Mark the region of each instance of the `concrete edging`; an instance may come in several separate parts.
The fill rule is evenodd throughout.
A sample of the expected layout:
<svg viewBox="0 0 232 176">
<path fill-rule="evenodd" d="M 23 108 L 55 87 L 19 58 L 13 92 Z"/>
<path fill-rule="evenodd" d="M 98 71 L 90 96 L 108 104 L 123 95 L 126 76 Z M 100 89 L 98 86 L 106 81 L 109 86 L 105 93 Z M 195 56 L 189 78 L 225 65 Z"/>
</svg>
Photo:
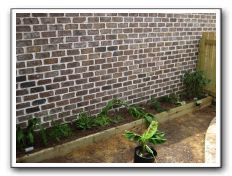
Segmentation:
<svg viewBox="0 0 232 176">
<path fill-rule="evenodd" d="M 123 131 L 131 128 L 146 124 L 144 119 L 140 119 L 117 127 L 112 128 L 93 134 L 74 140 L 63 144 L 48 148 L 42 150 L 31 154 L 26 155 L 16 159 L 16 161 L 20 163 L 20 162 L 35 163 L 52 158 L 56 157 L 60 157 L 65 155 L 71 152 L 72 150 L 80 148 L 99 141 L 103 139 L 106 139 Z M 155 115 L 157 119 L 160 123 L 162 123 L 168 120 L 173 119 L 188 113 L 201 109 L 210 105 L 212 101 L 212 97 L 207 97 L 203 99 L 202 98 L 202 103 L 200 106 L 196 106 L 194 102 L 178 107 L 169 110 Z"/>
</svg>

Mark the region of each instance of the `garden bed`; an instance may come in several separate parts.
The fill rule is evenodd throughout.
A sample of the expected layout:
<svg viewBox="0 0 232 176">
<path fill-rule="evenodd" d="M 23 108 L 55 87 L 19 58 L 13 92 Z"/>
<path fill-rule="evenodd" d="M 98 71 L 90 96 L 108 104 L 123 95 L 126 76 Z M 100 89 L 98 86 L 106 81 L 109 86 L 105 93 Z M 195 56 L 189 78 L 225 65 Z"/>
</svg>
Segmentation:
<svg viewBox="0 0 232 176">
<path fill-rule="evenodd" d="M 37 148 L 33 153 L 22 155 L 22 153 L 18 153 L 17 162 L 40 162 L 44 160 L 53 158 L 63 156 L 75 149 L 77 149 L 101 140 L 102 139 L 106 139 L 123 131 L 130 128 L 137 127 L 143 125 L 145 121 L 144 119 L 134 120 L 130 115 L 126 114 L 126 112 L 122 110 L 120 113 L 127 117 L 126 120 L 111 126 L 107 126 L 103 128 L 95 128 L 88 131 L 82 131 L 83 133 L 78 136 L 73 135 L 68 139 L 62 140 L 61 144 L 52 144 L 55 145 L 45 149 Z M 161 113 L 155 114 L 156 118 L 159 122 L 163 122 L 183 115 L 200 109 L 210 105 L 212 101 L 212 97 L 207 97 L 201 100 L 201 106 L 196 106 L 195 101 L 178 107 L 172 108 L 168 110 Z M 102 129 L 103 131 L 98 132 Z"/>
</svg>

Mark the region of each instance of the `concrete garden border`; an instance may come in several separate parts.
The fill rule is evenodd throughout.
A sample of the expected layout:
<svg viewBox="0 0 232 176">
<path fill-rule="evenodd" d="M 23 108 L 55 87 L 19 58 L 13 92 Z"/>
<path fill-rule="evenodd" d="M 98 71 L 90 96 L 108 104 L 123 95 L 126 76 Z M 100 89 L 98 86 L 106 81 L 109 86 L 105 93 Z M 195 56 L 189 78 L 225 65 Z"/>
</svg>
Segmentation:
<svg viewBox="0 0 232 176">
<path fill-rule="evenodd" d="M 99 141 L 103 139 L 106 139 L 123 131 L 130 128 L 137 127 L 140 125 L 144 125 L 145 123 L 144 119 L 140 119 L 117 127 L 112 128 L 93 134 L 74 140 L 63 144 L 48 148 L 42 150 L 34 153 L 28 154 L 16 159 L 17 162 L 36 163 L 49 159 L 56 157 L 60 157 L 65 155 L 71 152 L 72 150 L 80 148 Z M 155 115 L 157 119 L 160 123 L 162 123 L 168 120 L 176 118 L 188 113 L 201 109 L 210 105 L 212 101 L 212 97 L 209 96 L 201 100 L 202 102 L 200 106 L 196 106 L 196 103 L 194 102 L 189 103 L 169 110 Z"/>
</svg>

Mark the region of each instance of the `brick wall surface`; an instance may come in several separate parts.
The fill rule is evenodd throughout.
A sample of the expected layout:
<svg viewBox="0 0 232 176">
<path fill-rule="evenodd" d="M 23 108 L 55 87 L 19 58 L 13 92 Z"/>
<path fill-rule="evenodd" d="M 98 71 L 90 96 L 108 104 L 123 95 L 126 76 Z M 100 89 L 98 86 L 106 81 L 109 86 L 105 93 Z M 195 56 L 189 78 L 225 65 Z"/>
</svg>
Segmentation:
<svg viewBox="0 0 232 176">
<path fill-rule="evenodd" d="M 88 111 L 94 114 L 98 112 L 108 101 L 114 97 L 125 99 L 131 103 L 137 103 L 148 100 L 151 95 L 157 96 L 157 97 L 182 90 L 181 77 L 186 70 L 191 70 L 195 68 L 198 54 L 198 48 L 200 36 L 203 31 L 216 31 L 216 14 L 177 14 L 155 13 L 72 13 L 17 13 L 16 18 L 16 55 L 17 59 L 16 66 L 17 75 L 16 80 L 16 105 L 17 123 L 24 127 L 31 116 L 39 117 L 46 127 L 51 125 L 51 119 L 67 121 L 73 120 L 81 110 Z"/>
</svg>

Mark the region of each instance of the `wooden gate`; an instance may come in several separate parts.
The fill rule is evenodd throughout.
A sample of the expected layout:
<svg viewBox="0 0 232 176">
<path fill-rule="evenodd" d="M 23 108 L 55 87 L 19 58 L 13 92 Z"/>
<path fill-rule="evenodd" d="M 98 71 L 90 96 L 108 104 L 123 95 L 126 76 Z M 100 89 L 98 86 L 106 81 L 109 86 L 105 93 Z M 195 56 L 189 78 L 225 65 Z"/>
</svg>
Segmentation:
<svg viewBox="0 0 232 176">
<path fill-rule="evenodd" d="M 202 35 L 202 37 L 200 41 L 199 52 L 199 56 L 197 65 L 197 69 L 198 69 L 204 72 L 205 76 L 209 79 L 210 79 L 210 83 L 206 86 L 206 91 L 211 95 L 215 97 L 216 95 L 216 41 L 215 32 L 203 32 Z"/>
</svg>

